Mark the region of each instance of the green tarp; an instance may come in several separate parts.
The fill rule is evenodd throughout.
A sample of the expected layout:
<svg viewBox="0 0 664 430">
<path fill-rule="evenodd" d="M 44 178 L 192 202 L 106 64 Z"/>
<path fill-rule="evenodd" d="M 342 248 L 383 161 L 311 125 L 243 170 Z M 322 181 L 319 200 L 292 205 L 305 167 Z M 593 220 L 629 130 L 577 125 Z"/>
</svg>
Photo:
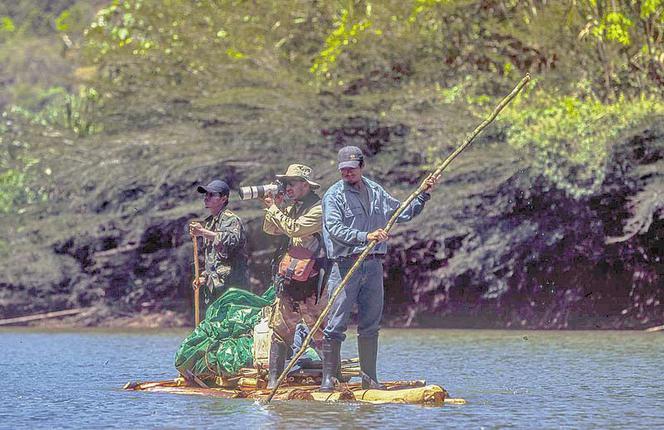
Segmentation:
<svg viewBox="0 0 664 430">
<path fill-rule="evenodd" d="M 261 296 L 239 289 L 231 288 L 207 308 L 204 320 L 199 325 L 182 343 L 175 356 L 175 366 L 182 375 L 190 371 L 196 376 L 202 379 L 212 378 L 216 376 L 231 376 L 237 374 L 240 368 L 252 366 L 253 327 L 261 321 L 261 308 L 271 305 L 275 299 L 275 289 L 271 287 Z"/>
</svg>

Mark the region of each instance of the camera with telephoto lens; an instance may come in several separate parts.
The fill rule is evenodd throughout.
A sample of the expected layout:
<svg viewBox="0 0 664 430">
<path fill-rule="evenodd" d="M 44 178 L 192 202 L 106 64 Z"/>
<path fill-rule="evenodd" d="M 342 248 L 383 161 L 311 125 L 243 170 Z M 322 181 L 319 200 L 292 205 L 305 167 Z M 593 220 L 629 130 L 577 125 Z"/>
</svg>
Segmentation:
<svg viewBox="0 0 664 430">
<path fill-rule="evenodd" d="M 240 187 L 239 192 L 239 196 L 241 200 L 247 200 L 254 199 L 263 198 L 269 195 L 274 196 L 285 193 L 285 184 L 277 179 L 274 183 L 264 185 Z"/>
</svg>

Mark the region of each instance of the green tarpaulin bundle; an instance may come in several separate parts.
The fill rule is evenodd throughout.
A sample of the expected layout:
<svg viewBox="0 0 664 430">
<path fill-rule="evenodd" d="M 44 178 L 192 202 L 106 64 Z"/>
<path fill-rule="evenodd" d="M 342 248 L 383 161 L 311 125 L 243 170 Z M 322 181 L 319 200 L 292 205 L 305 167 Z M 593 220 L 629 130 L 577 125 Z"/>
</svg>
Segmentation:
<svg viewBox="0 0 664 430">
<path fill-rule="evenodd" d="M 175 358 L 175 366 L 180 373 L 184 375 L 189 371 L 201 379 L 206 379 L 221 376 L 229 377 L 237 374 L 240 368 L 252 366 L 253 329 L 261 320 L 261 309 L 272 304 L 275 298 L 274 288 L 270 287 L 262 296 L 240 289 L 231 288 L 207 308 L 205 318 L 183 342 L 177 352 Z"/>
</svg>

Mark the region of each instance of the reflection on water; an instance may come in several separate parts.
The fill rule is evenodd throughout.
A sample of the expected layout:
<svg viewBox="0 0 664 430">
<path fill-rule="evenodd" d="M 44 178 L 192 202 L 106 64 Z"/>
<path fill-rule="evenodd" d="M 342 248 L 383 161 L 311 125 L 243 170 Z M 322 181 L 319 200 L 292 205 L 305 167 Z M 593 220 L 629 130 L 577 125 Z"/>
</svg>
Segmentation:
<svg viewBox="0 0 664 430">
<path fill-rule="evenodd" d="M 77 332 L 48 332 L 29 330 L 1 330 L 0 335 L 0 373 L 4 387 L 0 392 L 0 428 L 203 428 L 224 426 L 266 428 L 321 428 L 379 427 L 384 428 L 428 428 L 444 426 L 466 428 L 647 428 L 664 427 L 664 385 L 662 381 L 664 348 L 664 336 L 660 333 L 622 332 L 564 332 L 449 330 L 385 330 L 381 336 L 378 376 L 383 379 L 423 379 L 444 386 L 452 396 L 466 398 L 469 403 L 464 406 L 427 407 L 398 405 L 336 404 L 298 401 L 278 402 L 263 406 L 251 401 L 124 391 L 120 388 L 129 380 L 158 380 L 174 378 L 173 358 L 176 348 L 187 333 L 182 331 L 140 332 L 81 331 Z M 356 347 L 353 336 L 344 345 L 344 356 L 356 356 Z"/>
</svg>

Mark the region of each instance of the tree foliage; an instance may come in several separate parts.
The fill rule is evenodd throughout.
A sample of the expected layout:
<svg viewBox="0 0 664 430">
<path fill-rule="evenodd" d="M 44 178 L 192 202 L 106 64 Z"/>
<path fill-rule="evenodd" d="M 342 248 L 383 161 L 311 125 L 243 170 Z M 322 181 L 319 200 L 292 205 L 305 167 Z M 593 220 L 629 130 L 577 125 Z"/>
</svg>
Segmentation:
<svg viewBox="0 0 664 430">
<path fill-rule="evenodd" d="M 433 125 L 447 109 L 478 115 L 527 71 L 537 77 L 537 95 L 523 101 L 520 113 L 509 116 L 508 135 L 515 148 L 528 148 L 527 157 L 558 185 L 578 196 L 588 194 L 601 182 L 606 140 L 618 135 L 624 127 L 646 117 L 646 109 L 660 110 L 664 75 L 664 4 L 663 0 L 413 0 L 348 0 L 326 1 L 288 0 L 252 2 L 244 0 L 115 0 L 88 2 L 72 0 L 29 1 L 0 4 L 0 72 L 5 84 L 0 91 L 0 106 L 12 115 L 20 115 L 34 123 L 71 130 L 79 136 L 178 121 L 209 121 L 209 117 L 223 117 L 249 140 L 265 141 L 274 128 L 294 131 L 293 118 L 299 118 L 298 140 L 306 141 L 312 129 L 335 128 L 351 117 L 374 119 L 414 130 L 407 138 L 433 161 L 460 131 Z"/>
<path fill-rule="evenodd" d="M 606 103 L 590 98 L 584 100 L 571 96 L 557 96 L 548 94 L 540 89 L 532 92 L 524 99 L 518 101 L 507 110 L 501 121 L 508 125 L 507 131 L 508 141 L 515 149 L 528 153 L 534 167 L 553 183 L 574 197 L 579 198 L 591 195 L 597 191 L 603 183 L 607 169 L 609 150 L 608 145 L 617 139 L 621 131 L 654 120 L 659 115 L 664 115 L 664 102 L 649 96 L 629 100 L 623 97 L 612 103 Z"/>
</svg>

